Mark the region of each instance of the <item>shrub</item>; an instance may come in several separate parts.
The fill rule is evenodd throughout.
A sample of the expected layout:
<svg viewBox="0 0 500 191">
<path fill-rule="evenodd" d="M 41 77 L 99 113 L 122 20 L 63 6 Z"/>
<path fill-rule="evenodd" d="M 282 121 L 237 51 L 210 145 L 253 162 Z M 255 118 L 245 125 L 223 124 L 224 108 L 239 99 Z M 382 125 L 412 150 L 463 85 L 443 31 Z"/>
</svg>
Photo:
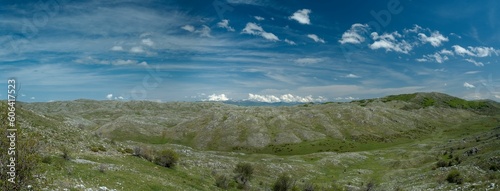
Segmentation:
<svg viewBox="0 0 500 191">
<path fill-rule="evenodd" d="M 69 147 L 63 146 L 61 147 L 60 148 L 61 153 L 62 151 L 61 157 L 66 160 L 70 160 L 71 158 L 71 151 L 67 148 Z"/>
<path fill-rule="evenodd" d="M 443 160 L 439 160 L 436 164 L 436 168 L 437 166 L 438 168 L 441 167 L 447 167 L 448 165 L 448 163 L 447 162 Z"/>
<path fill-rule="evenodd" d="M 234 171 L 236 173 L 236 177 L 235 178 L 238 183 L 242 185 L 246 185 L 248 181 L 252 178 L 254 170 L 253 166 L 249 163 L 238 163 L 235 168 Z"/>
<path fill-rule="evenodd" d="M 230 180 L 228 176 L 224 175 L 220 175 L 216 177 L 216 183 L 215 183 L 217 187 L 224 189 L 228 189 L 229 188 L 229 184 Z"/>
<path fill-rule="evenodd" d="M 311 183 L 306 183 L 304 186 L 303 191 L 314 191 L 315 189 L 315 185 Z"/>
<path fill-rule="evenodd" d="M 156 158 L 155 156 L 154 162 L 159 165 L 162 166 L 169 168 L 171 168 L 175 166 L 179 159 L 179 158 L 178 154 L 174 151 L 169 149 L 165 149 L 165 150 L 160 151 L 157 156 Z"/>
<path fill-rule="evenodd" d="M 294 185 L 294 182 L 291 177 L 285 174 L 281 174 L 283 175 L 280 175 L 274 184 L 272 190 L 275 191 L 287 191 L 291 190 Z"/>
<path fill-rule="evenodd" d="M 450 183 L 462 184 L 463 180 L 463 178 L 461 176 L 459 171 L 457 170 L 452 170 L 452 171 L 448 173 L 446 180 Z"/>
</svg>

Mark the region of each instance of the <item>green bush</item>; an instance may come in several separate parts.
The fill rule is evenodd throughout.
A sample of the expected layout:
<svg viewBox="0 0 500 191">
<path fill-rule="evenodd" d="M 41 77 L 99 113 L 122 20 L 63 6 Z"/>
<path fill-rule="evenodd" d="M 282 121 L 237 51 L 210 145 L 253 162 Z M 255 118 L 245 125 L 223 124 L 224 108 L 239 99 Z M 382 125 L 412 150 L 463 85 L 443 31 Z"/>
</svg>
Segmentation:
<svg viewBox="0 0 500 191">
<path fill-rule="evenodd" d="M 272 191 L 287 191 L 292 190 L 292 189 L 294 186 L 294 181 L 289 175 L 284 174 L 280 175 L 273 185 Z"/>
<path fill-rule="evenodd" d="M 450 183 L 462 184 L 463 182 L 463 178 L 461 176 L 459 171 L 457 170 L 453 170 L 449 172 L 447 176 L 446 180 Z"/>
<path fill-rule="evenodd" d="M 179 155 L 174 151 L 169 149 L 165 149 L 165 150 L 160 151 L 157 155 L 154 160 L 155 163 L 161 166 L 168 167 L 166 168 L 171 168 L 175 166 L 179 159 Z"/>
<path fill-rule="evenodd" d="M 224 189 L 228 189 L 229 187 L 230 180 L 228 176 L 224 175 L 220 175 L 216 177 L 216 183 L 215 183 L 217 187 Z"/>
<path fill-rule="evenodd" d="M 252 178 L 254 170 L 253 166 L 249 163 L 241 163 L 241 162 L 237 164 L 234 170 L 235 174 L 236 172 L 236 176 L 235 178 L 237 182 L 241 185 L 246 185 L 248 181 Z"/>
<path fill-rule="evenodd" d="M 66 160 L 70 160 L 71 158 L 71 153 L 70 149 L 66 146 L 61 146 L 60 149 L 61 153 L 62 151 L 61 157 Z"/>
</svg>

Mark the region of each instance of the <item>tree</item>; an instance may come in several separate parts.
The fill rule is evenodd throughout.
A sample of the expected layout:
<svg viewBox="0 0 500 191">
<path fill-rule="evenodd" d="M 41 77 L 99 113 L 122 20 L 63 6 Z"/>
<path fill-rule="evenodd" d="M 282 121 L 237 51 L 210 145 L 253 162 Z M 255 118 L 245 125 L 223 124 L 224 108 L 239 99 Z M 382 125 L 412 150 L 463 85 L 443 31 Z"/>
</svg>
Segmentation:
<svg viewBox="0 0 500 191">
<path fill-rule="evenodd" d="M 246 185 L 248 181 L 252 178 L 254 170 L 253 166 L 249 163 L 241 163 L 241 162 L 237 164 L 234 170 L 235 174 L 236 172 L 236 176 L 235 178 L 238 183 L 242 185 Z"/>
</svg>

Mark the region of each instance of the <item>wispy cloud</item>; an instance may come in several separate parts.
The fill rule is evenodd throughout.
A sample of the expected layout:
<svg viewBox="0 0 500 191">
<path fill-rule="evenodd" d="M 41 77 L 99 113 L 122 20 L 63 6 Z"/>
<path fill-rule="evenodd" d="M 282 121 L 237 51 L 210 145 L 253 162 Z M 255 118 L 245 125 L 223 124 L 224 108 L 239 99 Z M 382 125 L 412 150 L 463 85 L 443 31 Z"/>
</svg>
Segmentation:
<svg viewBox="0 0 500 191">
<path fill-rule="evenodd" d="M 349 74 L 343 77 L 347 78 L 362 78 L 360 76 L 353 74 Z"/>
<path fill-rule="evenodd" d="M 259 21 L 262 21 L 266 19 L 260 16 L 254 16 L 255 19 Z"/>
<path fill-rule="evenodd" d="M 311 25 L 309 24 L 311 24 L 310 20 L 309 15 L 311 12 L 311 10 L 307 9 L 303 9 L 296 11 L 293 15 L 288 18 L 291 19 L 295 20 L 301 24 Z"/>
<path fill-rule="evenodd" d="M 241 33 L 244 34 L 248 34 L 260 36 L 268 40 L 273 41 L 279 41 L 279 38 L 275 35 L 273 33 L 269 33 L 263 30 L 263 28 L 255 23 L 251 22 L 248 22 L 245 27 L 242 31 Z"/>
<path fill-rule="evenodd" d="M 315 42 L 324 43 L 325 43 L 325 40 L 319 37 L 315 34 L 308 34 L 307 37 L 315 41 Z"/>
<path fill-rule="evenodd" d="M 464 82 L 463 86 L 467 88 L 475 88 L 475 86 L 471 84 L 467 83 L 469 82 Z"/>
<path fill-rule="evenodd" d="M 472 59 L 465 59 L 465 61 L 472 63 L 476 66 L 483 66 L 485 65 L 481 62 L 476 61 Z"/>
<path fill-rule="evenodd" d="M 325 59 L 319 58 L 301 58 L 294 60 L 295 63 L 302 64 L 315 64 L 323 61 Z"/>
<path fill-rule="evenodd" d="M 288 43 L 290 45 L 295 45 L 297 44 L 293 41 L 288 39 L 284 39 L 284 42 Z"/>
<path fill-rule="evenodd" d="M 190 32 L 194 32 L 195 31 L 195 27 L 191 25 L 185 25 L 180 28 Z"/>
</svg>

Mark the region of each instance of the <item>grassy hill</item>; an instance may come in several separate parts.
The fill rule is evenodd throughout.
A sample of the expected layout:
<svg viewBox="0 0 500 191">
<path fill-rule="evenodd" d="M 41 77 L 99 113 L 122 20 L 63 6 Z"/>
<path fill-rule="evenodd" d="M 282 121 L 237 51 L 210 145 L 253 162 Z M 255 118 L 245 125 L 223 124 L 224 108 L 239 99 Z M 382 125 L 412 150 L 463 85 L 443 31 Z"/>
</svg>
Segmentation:
<svg viewBox="0 0 500 191">
<path fill-rule="evenodd" d="M 415 93 L 389 96 L 375 99 L 359 100 L 348 103 L 321 103 L 290 106 L 241 106 L 212 102 L 187 102 L 161 103 L 142 101 L 103 101 L 83 100 L 43 103 L 20 103 L 17 108 L 20 127 L 27 133 L 36 135 L 41 144 L 41 157 L 38 176 L 42 188 L 78 190 L 92 189 L 141 190 L 221 190 L 215 184 L 217 177 L 224 175 L 230 177 L 230 190 L 237 190 L 233 170 L 238 162 L 248 162 L 256 169 L 247 189 L 251 190 L 270 190 L 278 175 L 285 173 L 291 176 L 300 190 L 308 185 L 314 185 L 317 190 L 416 190 L 429 189 L 446 190 L 458 188 L 483 190 L 488 189 L 498 189 L 500 174 L 500 104 L 490 100 L 468 101 L 440 93 Z M 136 147 L 155 149 L 171 149 L 180 154 L 179 164 L 174 168 L 164 168 L 130 153 Z M 460 185 L 447 180 L 449 175 L 457 172 Z M 70 154 L 70 161 L 61 157 L 62 153 Z M 2 111 L 6 111 L 6 104 L 2 102 Z"/>
</svg>

